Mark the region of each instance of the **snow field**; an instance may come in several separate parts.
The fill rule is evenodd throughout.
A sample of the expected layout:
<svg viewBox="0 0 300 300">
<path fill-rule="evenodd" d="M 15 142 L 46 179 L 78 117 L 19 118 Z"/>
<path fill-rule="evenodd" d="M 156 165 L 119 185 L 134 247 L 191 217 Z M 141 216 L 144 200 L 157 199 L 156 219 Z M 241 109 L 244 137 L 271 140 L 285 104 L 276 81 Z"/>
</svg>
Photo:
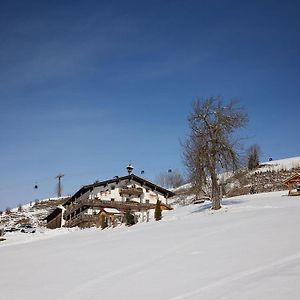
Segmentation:
<svg viewBox="0 0 300 300">
<path fill-rule="evenodd" d="M 218 211 L 210 211 L 208 203 L 179 207 L 169 212 L 164 212 L 163 221 L 139 224 L 129 228 L 124 226 L 107 230 L 93 229 L 68 231 L 62 230 L 40 233 L 26 241 L 26 234 L 23 241 L 11 240 L 13 235 L 0 244 L 0 255 L 2 275 L 0 283 L 1 296 L 5 299 L 121 299 L 160 299 L 164 300 L 191 299 L 300 299 L 300 287 L 298 283 L 300 278 L 300 197 L 287 197 L 287 191 L 236 197 L 224 200 L 222 209 Z"/>
</svg>

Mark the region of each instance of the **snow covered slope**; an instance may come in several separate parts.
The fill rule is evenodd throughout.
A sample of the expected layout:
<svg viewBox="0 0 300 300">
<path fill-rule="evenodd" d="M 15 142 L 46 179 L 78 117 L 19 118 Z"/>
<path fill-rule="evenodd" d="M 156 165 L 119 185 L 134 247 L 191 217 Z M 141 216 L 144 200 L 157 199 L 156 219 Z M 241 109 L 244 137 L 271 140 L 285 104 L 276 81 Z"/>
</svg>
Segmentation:
<svg viewBox="0 0 300 300">
<path fill-rule="evenodd" d="M 274 160 L 260 164 L 262 165 L 258 170 L 262 172 L 271 171 L 289 170 L 299 168 L 300 166 L 300 157 L 294 157 L 290 158 L 282 159 L 278 160 Z"/>
<path fill-rule="evenodd" d="M 17 227 L 21 224 L 31 224 L 35 226 L 39 226 L 44 225 L 45 222 L 43 220 L 51 211 L 59 205 L 63 203 L 69 196 L 65 196 L 57 198 L 51 198 L 43 199 L 19 206 L 8 211 L 10 213 L 4 212 L 0 214 L 0 228 L 5 227 Z"/>
<path fill-rule="evenodd" d="M 0 245 L 1 279 L 0 284 L 1 299 L 52 299 L 157 299 L 168 300 L 191 299 L 265 299 L 300 299 L 300 217 L 300 197 L 287 197 L 287 192 L 276 192 L 272 193 L 241 196 L 224 200 L 222 209 L 215 212 L 208 209 L 209 204 L 185 206 L 165 213 L 163 221 L 140 224 L 129 228 L 124 226 L 114 229 L 92 229 L 72 231 L 60 230 L 31 235 L 24 235 L 22 240 L 17 242 L 13 233 Z"/>
</svg>

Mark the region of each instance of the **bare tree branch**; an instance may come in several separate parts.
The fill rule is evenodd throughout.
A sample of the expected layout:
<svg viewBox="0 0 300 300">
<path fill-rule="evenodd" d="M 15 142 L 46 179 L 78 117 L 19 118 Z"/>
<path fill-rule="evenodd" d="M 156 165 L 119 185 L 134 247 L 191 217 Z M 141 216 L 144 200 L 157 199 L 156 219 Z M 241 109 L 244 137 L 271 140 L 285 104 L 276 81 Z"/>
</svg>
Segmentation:
<svg viewBox="0 0 300 300">
<path fill-rule="evenodd" d="M 236 169 L 239 163 L 238 155 L 236 147 L 237 143 L 233 136 L 235 130 L 244 126 L 247 122 L 247 116 L 243 109 L 239 108 L 237 101 L 231 101 L 225 105 L 220 97 L 210 97 L 204 100 L 198 99 L 193 103 L 193 109 L 188 117 L 188 121 L 190 129 L 190 135 L 182 145 L 183 149 L 184 162 L 189 172 L 190 180 L 197 191 L 201 192 L 207 183 L 207 178 L 210 178 L 211 184 L 211 197 L 213 202 L 212 209 L 218 209 L 221 207 L 220 202 L 220 192 L 217 173 L 220 169 L 228 170 L 232 170 Z"/>
</svg>

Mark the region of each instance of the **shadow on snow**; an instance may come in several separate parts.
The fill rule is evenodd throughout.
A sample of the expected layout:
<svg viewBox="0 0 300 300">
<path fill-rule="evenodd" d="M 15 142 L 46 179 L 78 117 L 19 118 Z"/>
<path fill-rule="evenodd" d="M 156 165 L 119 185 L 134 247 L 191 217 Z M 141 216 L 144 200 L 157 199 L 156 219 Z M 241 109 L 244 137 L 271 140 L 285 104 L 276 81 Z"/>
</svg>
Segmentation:
<svg viewBox="0 0 300 300">
<path fill-rule="evenodd" d="M 194 211 L 191 212 L 193 213 L 199 213 L 208 210 L 210 210 L 212 206 L 212 203 L 210 202 L 206 202 L 202 204 L 194 205 L 196 206 Z M 226 200 L 222 200 L 221 205 L 225 205 L 227 206 L 239 204 L 243 203 L 245 201 L 240 200 L 228 199 Z"/>
</svg>

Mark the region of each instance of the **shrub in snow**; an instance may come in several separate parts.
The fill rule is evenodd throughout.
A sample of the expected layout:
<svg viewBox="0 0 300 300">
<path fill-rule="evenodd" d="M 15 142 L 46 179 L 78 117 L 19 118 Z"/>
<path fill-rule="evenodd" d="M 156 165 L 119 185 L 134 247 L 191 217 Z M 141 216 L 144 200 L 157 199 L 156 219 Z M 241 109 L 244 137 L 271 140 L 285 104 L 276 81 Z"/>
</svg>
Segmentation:
<svg viewBox="0 0 300 300">
<path fill-rule="evenodd" d="M 125 216 L 125 222 L 127 226 L 131 226 L 135 224 L 135 218 L 133 214 L 129 211 L 126 211 Z"/>
</svg>

